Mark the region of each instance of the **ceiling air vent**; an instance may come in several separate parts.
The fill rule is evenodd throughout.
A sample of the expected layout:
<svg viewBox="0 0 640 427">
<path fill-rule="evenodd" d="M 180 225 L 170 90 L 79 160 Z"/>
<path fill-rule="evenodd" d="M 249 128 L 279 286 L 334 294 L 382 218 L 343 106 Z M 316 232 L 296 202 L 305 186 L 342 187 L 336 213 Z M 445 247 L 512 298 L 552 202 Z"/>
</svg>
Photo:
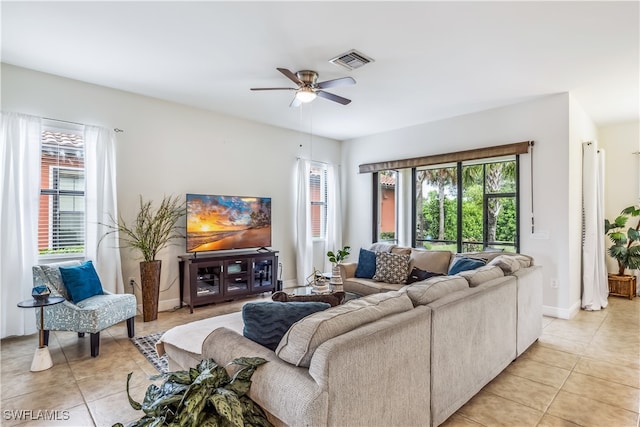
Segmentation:
<svg viewBox="0 0 640 427">
<path fill-rule="evenodd" d="M 374 61 L 373 59 L 359 52 L 354 49 L 351 50 L 338 56 L 328 61 L 330 62 L 344 67 L 350 70 L 354 70 Z"/>
</svg>

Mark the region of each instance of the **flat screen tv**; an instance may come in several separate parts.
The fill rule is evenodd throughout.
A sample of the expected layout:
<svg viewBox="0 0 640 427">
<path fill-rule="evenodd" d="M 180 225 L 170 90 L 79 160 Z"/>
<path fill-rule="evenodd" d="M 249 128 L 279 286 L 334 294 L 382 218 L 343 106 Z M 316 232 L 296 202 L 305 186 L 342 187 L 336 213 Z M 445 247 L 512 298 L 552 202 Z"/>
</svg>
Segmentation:
<svg viewBox="0 0 640 427">
<path fill-rule="evenodd" d="M 186 194 L 186 250 L 191 253 L 209 251 L 256 248 L 267 247 L 271 246 L 271 198 L 265 197 L 248 197 L 216 195 Z"/>
</svg>

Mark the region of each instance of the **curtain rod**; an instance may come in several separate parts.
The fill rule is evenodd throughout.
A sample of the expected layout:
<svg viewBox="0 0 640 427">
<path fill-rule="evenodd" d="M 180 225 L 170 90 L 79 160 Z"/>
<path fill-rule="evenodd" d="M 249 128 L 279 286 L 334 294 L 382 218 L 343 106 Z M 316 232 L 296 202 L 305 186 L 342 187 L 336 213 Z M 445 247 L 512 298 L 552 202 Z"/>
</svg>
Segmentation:
<svg viewBox="0 0 640 427">
<path fill-rule="evenodd" d="M 50 118 L 46 117 L 42 117 L 42 119 L 48 120 L 55 121 L 72 124 L 83 126 L 87 125 L 88 124 L 82 123 L 58 119 Z M 124 130 L 118 128 L 114 128 L 113 131 L 117 133 L 122 132 L 124 132 Z M 92 126 L 96 126 L 94 125 L 89 125 Z"/>
</svg>

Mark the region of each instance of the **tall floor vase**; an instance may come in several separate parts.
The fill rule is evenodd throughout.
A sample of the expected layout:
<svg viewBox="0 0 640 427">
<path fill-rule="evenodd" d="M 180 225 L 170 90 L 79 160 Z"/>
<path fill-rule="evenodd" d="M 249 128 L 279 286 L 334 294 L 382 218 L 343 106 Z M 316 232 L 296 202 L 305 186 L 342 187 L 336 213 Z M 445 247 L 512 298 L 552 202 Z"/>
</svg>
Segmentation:
<svg viewBox="0 0 640 427">
<path fill-rule="evenodd" d="M 160 281 L 161 273 L 161 260 L 155 260 L 153 261 L 144 261 L 140 263 L 143 312 L 143 322 L 153 321 L 157 319 Z"/>
</svg>

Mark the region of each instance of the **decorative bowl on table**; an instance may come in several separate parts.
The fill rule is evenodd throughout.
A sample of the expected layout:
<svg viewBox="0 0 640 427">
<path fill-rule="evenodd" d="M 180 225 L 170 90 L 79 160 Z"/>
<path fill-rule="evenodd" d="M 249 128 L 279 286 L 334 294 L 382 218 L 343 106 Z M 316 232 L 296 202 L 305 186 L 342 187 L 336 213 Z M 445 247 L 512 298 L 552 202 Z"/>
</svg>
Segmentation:
<svg viewBox="0 0 640 427">
<path fill-rule="evenodd" d="M 36 286 L 32 288 L 32 297 L 37 301 L 43 301 L 47 299 L 50 295 L 50 290 L 47 286 L 43 285 L 39 285 L 41 286 Z"/>
</svg>

